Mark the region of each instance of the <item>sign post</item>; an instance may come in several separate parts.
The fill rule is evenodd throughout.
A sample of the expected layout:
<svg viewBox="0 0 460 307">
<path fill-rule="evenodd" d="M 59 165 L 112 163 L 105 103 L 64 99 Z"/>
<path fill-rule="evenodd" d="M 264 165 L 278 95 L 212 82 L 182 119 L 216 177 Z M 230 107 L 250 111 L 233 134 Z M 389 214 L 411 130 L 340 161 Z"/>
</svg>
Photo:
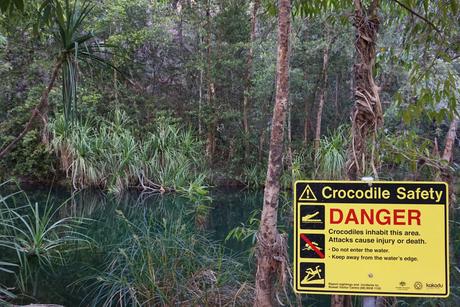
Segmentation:
<svg viewBox="0 0 460 307">
<path fill-rule="evenodd" d="M 299 293 L 334 294 L 373 296 L 412 296 L 447 297 L 449 292 L 448 233 L 448 197 L 446 184 L 437 182 L 321 181 L 296 181 L 294 189 L 294 274 L 295 290 Z"/>
</svg>

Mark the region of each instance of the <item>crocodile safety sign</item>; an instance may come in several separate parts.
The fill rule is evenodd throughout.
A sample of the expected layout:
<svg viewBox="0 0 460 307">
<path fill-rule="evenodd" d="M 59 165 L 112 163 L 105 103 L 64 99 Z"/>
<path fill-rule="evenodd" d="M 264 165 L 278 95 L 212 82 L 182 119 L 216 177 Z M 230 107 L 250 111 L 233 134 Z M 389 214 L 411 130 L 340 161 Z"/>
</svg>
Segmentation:
<svg viewBox="0 0 460 307">
<path fill-rule="evenodd" d="M 294 193 L 294 273 L 295 290 L 300 293 L 394 296 L 414 296 L 447 297 L 449 293 L 448 232 L 448 192 L 446 183 L 436 182 L 323 181 L 302 181 L 295 182 Z"/>
</svg>

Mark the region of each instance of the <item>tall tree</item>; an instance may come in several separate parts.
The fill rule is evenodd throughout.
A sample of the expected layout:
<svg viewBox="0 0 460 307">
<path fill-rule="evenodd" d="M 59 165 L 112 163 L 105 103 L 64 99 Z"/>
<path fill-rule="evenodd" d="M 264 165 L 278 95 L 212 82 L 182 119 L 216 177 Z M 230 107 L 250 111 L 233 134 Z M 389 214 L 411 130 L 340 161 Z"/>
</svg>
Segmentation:
<svg viewBox="0 0 460 307">
<path fill-rule="evenodd" d="M 254 306 L 272 306 L 274 295 L 274 282 L 278 273 L 282 282 L 286 261 L 286 245 L 285 240 L 280 234 L 277 229 L 277 221 L 278 205 L 280 185 L 280 178 L 282 171 L 283 142 L 284 138 L 284 129 L 289 92 L 289 39 L 291 28 L 291 0 L 278 0 L 278 31 L 277 54 L 276 85 L 276 95 L 272 121 L 272 125 L 267 172 L 264 193 L 264 201 L 257 243 L 256 298 L 255 296 Z"/>
<path fill-rule="evenodd" d="M 369 154 L 368 145 L 369 140 L 374 141 L 377 129 L 383 125 L 383 113 L 379 93 L 379 88 L 375 83 L 373 75 L 376 57 L 376 44 L 380 21 L 378 15 L 379 0 L 373 0 L 367 9 L 361 0 L 354 0 L 354 24 L 356 37 L 355 41 L 356 61 L 354 65 L 354 87 L 353 89 L 355 102 L 353 107 L 351 116 L 352 126 L 352 141 L 348 149 L 348 158 L 346 164 L 346 173 L 349 180 L 356 180 L 364 175 L 367 167 L 371 167 L 375 177 L 378 178 L 377 170 L 374 164 L 374 151 L 372 148 Z M 351 297 L 335 295 L 331 299 L 331 306 L 336 307 L 351 306 Z"/>
<path fill-rule="evenodd" d="M 447 183 L 448 187 L 449 199 L 449 220 L 455 220 L 456 197 L 455 184 L 455 177 L 449 167 L 452 161 L 454 153 L 454 146 L 456 141 L 457 135 L 457 129 L 459 121 L 459 118 L 454 118 L 451 122 L 446 138 L 445 145 L 442 157 L 442 160 L 444 160 L 445 164 L 440 170 L 440 179 Z M 450 240 L 450 259 L 451 263 L 455 263 L 455 257 L 454 240 Z"/>
<path fill-rule="evenodd" d="M 68 0 L 63 2 L 56 0 L 46 0 L 41 6 L 39 12 L 39 22 L 33 26 L 47 25 L 49 29 L 55 30 L 55 38 L 60 48 L 55 60 L 55 65 L 51 75 L 51 79 L 45 89 L 37 106 L 32 110 L 32 114 L 21 133 L 7 145 L 0 149 L 0 159 L 7 155 L 27 133 L 33 126 L 34 121 L 39 117 L 43 123 L 44 129 L 44 134 L 47 134 L 48 114 L 48 97 L 60 73 L 62 77 L 62 90 L 64 115 L 66 119 L 67 124 L 75 120 L 76 116 L 77 94 L 77 82 L 80 69 L 78 65 L 79 61 L 102 65 L 106 67 L 115 68 L 106 57 L 109 52 L 102 49 L 108 47 L 104 44 L 99 42 L 90 42 L 95 36 L 91 33 L 83 33 L 82 29 L 87 18 L 94 7 L 90 1 L 86 0 L 76 0 L 72 3 Z M 41 139 L 46 140 L 49 138 L 45 135 Z"/>
<path fill-rule="evenodd" d="M 319 90 L 319 100 L 317 112 L 316 121 L 315 138 L 314 143 L 315 152 L 317 152 L 319 148 L 321 132 L 322 114 L 323 109 L 325 101 L 326 89 L 327 87 L 328 73 L 329 57 L 330 47 L 332 43 L 332 39 L 330 38 L 329 29 L 326 32 L 326 39 L 325 46 L 323 52 L 322 80 Z"/>
<path fill-rule="evenodd" d="M 213 163 L 212 162 L 214 154 L 215 144 L 215 122 L 213 109 L 213 105 L 215 93 L 215 86 L 212 75 L 212 46 L 211 37 L 212 33 L 211 20 L 211 0 L 206 0 L 206 36 L 205 40 L 206 44 L 206 71 L 207 93 L 207 101 L 208 107 L 211 112 L 208 124 L 207 135 L 206 150 L 206 154 L 209 162 Z"/>
<path fill-rule="evenodd" d="M 250 101 L 252 85 L 252 72 L 253 68 L 254 46 L 256 37 L 257 14 L 260 4 L 260 0 L 254 0 L 253 5 L 251 17 L 250 39 L 246 65 L 245 78 L 245 85 L 243 103 L 243 127 L 245 135 L 245 139 L 249 138 L 249 117 Z M 245 150 L 245 156 L 247 156 L 249 152 L 249 142 L 246 141 Z"/>
<path fill-rule="evenodd" d="M 365 173 L 366 167 L 370 166 L 376 178 L 377 174 L 374 163 L 373 150 L 369 154 L 367 143 L 369 139 L 375 138 L 375 133 L 377 129 L 383 125 L 383 115 L 378 86 L 375 83 L 373 74 L 376 57 L 376 47 L 377 35 L 380 23 L 378 15 L 379 0 L 373 0 L 367 9 L 363 4 L 361 0 L 354 0 L 354 24 L 356 31 L 355 49 L 356 51 L 356 62 L 354 66 L 354 95 L 355 103 L 351 113 L 352 127 L 352 142 L 349 150 L 349 154 L 347 164 L 347 175 L 349 180 L 355 180 Z"/>
</svg>

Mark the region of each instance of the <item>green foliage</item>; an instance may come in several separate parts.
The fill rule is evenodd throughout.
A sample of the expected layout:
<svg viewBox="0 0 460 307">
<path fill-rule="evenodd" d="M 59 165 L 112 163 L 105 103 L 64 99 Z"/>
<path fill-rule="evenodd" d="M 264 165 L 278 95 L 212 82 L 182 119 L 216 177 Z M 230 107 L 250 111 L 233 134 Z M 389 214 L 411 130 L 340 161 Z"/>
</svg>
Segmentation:
<svg viewBox="0 0 460 307">
<path fill-rule="evenodd" d="M 23 11 L 24 7 L 24 0 L 2 0 L 0 3 L 0 11 L 3 13 L 14 11 L 14 10 Z"/>
<path fill-rule="evenodd" d="M 257 165 L 250 167 L 246 167 L 243 169 L 243 173 L 241 177 L 242 183 L 243 181 L 246 185 L 246 186 L 253 189 L 257 189 L 263 187 L 265 183 L 266 173 L 266 167 L 263 166 L 259 164 L 255 164 Z"/>
<path fill-rule="evenodd" d="M 317 166 L 316 171 L 316 178 L 332 180 L 335 179 L 341 179 L 344 177 L 345 165 L 347 158 L 347 150 L 348 144 L 347 140 L 349 139 L 350 132 L 348 126 L 341 126 L 329 136 L 321 138 L 320 143 L 320 147 L 316 157 L 316 162 Z"/>
<path fill-rule="evenodd" d="M 255 210 L 251 212 L 251 213 L 246 224 L 241 222 L 241 225 L 234 228 L 226 235 L 225 241 L 232 239 L 234 239 L 241 242 L 250 239 L 253 246 L 254 246 L 251 250 L 250 255 L 254 256 L 255 251 L 255 245 L 257 238 L 257 233 L 259 228 L 260 222 L 260 218 L 261 210 Z"/>
<path fill-rule="evenodd" d="M 252 290 L 251 286 L 245 283 L 240 283 L 240 280 L 247 280 L 248 276 L 241 264 L 234 259 L 225 255 L 221 247 L 204 236 L 193 232 L 190 224 L 184 221 L 184 217 L 164 219 L 160 221 L 149 219 L 140 224 L 134 224 L 119 211 L 119 219 L 126 225 L 128 230 L 119 244 L 115 245 L 107 255 L 103 270 L 97 273 L 92 277 L 81 281 L 87 286 L 91 293 L 92 301 L 91 306 L 109 306 L 113 304 L 128 306 L 161 305 L 169 304 L 176 305 L 185 304 L 205 306 L 213 306 L 219 304 L 235 303 L 240 306 L 251 300 Z"/>
<path fill-rule="evenodd" d="M 442 161 L 440 155 L 433 150 L 433 145 L 432 141 L 420 136 L 415 132 L 406 130 L 393 134 L 387 133 L 382 136 L 380 143 L 382 155 L 381 160 L 383 169 L 388 176 L 395 177 L 402 174 L 408 174 L 405 176 L 410 176 L 435 179 L 441 167 L 452 168 Z"/>
<path fill-rule="evenodd" d="M 458 109 L 458 101 L 460 98 L 460 76 L 454 65 L 447 63 L 442 60 L 438 60 L 432 63 L 431 70 L 437 70 L 435 74 L 417 64 L 413 64 L 409 73 L 409 83 L 401 88 L 400 94 L 396 96 L 397 101 L 405 108 L 403 115 L 404 122 L 409 123 L 419 118 L 425 113 L 429 118 L 438 122 L 442 122 L 446 118 L 451 119 L 460 115 Z"/>
<path fill-rule="evenodd" d="M 194 214 L 195 218 L 196 225 L 204 230 L 205 223 L 211 209 L 210 204 L 213 198 L 209 194 L 208 186 L 205 183 L 206 177 L 201 174 L 195 179 L 189 183 L 188 187 L 183 187 L 179 188 L 178 192 L 189 200 L 193 206 L 192 210 L 188 210 L 188 212 Z"/>
<path fill-rule="evenodd" d="M 447 118 L 450 120 L 459 115 L 458 102 L 460 96 L 459 87 L 459 78 L 458 61 L 460 50 L 456 38 L 460 30 L 459 23 L 452 20 L 458 19 L 458 1 L 449 1 L 449 5 L 433 6 L 429 0 L 414 1 L 400 0 L 401 5 L 395 5 L 383 4 L 383 11 L 392 17 L 388 19 L 388 26 L 397 28 L 401 23 L 405 24 L 402 35 L 393 43 L 392 52 L 399 65 L 403 67 L 407 75 L 395 99 L 400 105 L 404 106 L 404 119 L 406 123 L 416 121 L 423 114 L 427 114 L 431 119 L 441 122 Z"/>
<path fill-rule="evenodd" d="M 14 269 L 19 266 L 17 264 L 5 261 L 2 261 L 2 258 L 0 258 L 0 273 L 5 274 L 3 273 L 14 275 L 15 274 Z M 13 299 L 17 296 L 15 294 L 8 290 L 6 286 L 3 286 L 0 282 L 0 304 L 6 304 L 5 299 Z M 2 205 L 0 208 L 0 221 L 10 221 L 8 211 L 9 210 Z M 0 194 L 0 204 L 5 203 L 7 199 L 13 196 L 13 194 L 11 194 L 4 196 Z M 0 224 L 0 233 L 4 233 L 8 229 L 2 224 Z M 2 187 L 7 183 L 0 183 L 0 188 Z M 0 246 L 3 248 L 1 241 L 1 236 L 0 239 Z"/>
<path fill-rule="evenodd" d="M 56 63 L 62 63 L 62 78 L 63 82 L 62 91 L 64 111 L 64 116 L 68 124 L 76 120 L 78 79 L 81 62 L 91 65 L 101 65 L 104 67 L 115 68 L 107 57 L 108 54 L 111 54 L 109 50 L 110 46 L 100 42 L 91 42 L 96 36 L 92 33 L 83 31 L 84 26 L 94 6 L 91 1 L 67 0 L 62 4 L 60 0 L 45 0 L 40 8 L 40 18 L 41 22 L 51 28 L 56 40 L 59 44 L 61 49 L 56 57 Z"/>
<path fill-rule="evenodd" d="M 52 151 L 46 145 L 42 143 L 42 136 L 38 127 L 30 130 L 18 144 L 16 148 L 10 154 L 0 161 L 0 180 L 8 180 L 13 176 L 25 181 L 51 181 L 52 177 L 51 173 L 55 164 Z M 0 120 L 0 147 L 10 143 L 22 130 L 30 115 L 32 109 L 36 104 L 42 89 L 41 86 L 33 86 L 29 91 L 26 100 L 11 107 L 4 115 L 4 120 Z"/>
<path fill-rule="evenodd" d="M 6 304 L 5 298 L 6 299 L 12 299 L 16 298 L 16 295 L 0 284 L 0 304 Z M 9 262 L 6 262 L 0 261 L 0 272 L 6 273 L 9 274 L 15 274 L 13 273 L 15 272 L 10 269 L 17 267 L 17 265 Z"/>
<path fill-rule="evenodd" d="M 17 260 L 20 268 L 18 277 L 18 281 L 23 290 L 28 281 L 32 280 L 35 272 L 42 268 L 47 269 L 52 269 L 53 264 L 65 262 L 65 254 L 82 247 L 90 243 L 90 239 L 81 232 L 90 220 L 72 216 L 61 218 L 59 211 L 67 203 L 64 203 L 59 206 L 53 206 L 50 202 L 40 205 L 36 202 L 32 203 L 24 192 L 20 191 L 0 198 L 0 228 L 2 231 L 0 237 L 0 247 L 10 250 L 17 255 Z M 16 202 L 20 195 L 25 203 L 18 205 Z M 15 201 L 10 203 L 7 200 L 15 195 Z"/>
<path fill-rule="evenodd" d="M 50 129 L 53 133 L 53 146 L 61 161 L 61 168 L 67 173 L 75 189 L 79 189 L 87 187 L 101 187 L 118 194 L 133 186 L 137 186 L 146 191 L 163 193 L 167 191 L 174 191 L 183 188 L 191 195 L 200 193 L 203 176 L 201 169 L 203 162 L 200 158 L 201 144 L 196 139 L 191 130 L 181 129 L 165 118 L 159 118 L 153 130 L 138 140 L 128 126 L 129 122 L 127 115 L 123 112 L 115 110 L 113 121 L 102 121 L 97 127 L 90 122 L 78 123 L 70 132 L 67 128 L 65 120 L 61 117 L 53 122 Z"/>
</svg>

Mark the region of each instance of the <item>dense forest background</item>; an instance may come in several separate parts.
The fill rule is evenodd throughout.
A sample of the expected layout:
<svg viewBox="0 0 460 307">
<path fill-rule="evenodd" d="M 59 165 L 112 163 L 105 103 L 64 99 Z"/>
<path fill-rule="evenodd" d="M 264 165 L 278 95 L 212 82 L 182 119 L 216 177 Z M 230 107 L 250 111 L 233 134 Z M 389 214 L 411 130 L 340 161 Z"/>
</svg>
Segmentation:
<svg viewBox="0 0 460 307">
<path fill-rule="evenodd" d="M 272 109 L 275 92 L 276 40 L 276 18 L 271 5 L 262 5 L 257 11 L 253 40 L 251 44 L 251 1 L 176 2 L 138 1 L 93 1 L 91 10 L 75 31 L 74 36 L 90 33 L 95 37 L 81 43 L 75 53 L 82 53 L 89 44 L 97 57 L 110 61 L 118 70 L 78 57 L 70 60 L 75 67 L 74 96 L 63 98 L 64 82 L 60 72 L 49 94 L 49 105 L 46 116 L 51 123 L 50 134 L 61 135 L 60 126 L 66 104 L 77 120 L 75 124 L 99 135 L 104 124 L 114 122 L 116 114 L 123 117 L 123 129 L 130 132 L 134 142 L 146 141 L 159 123 L 171 124 L 190 130 L 202 154 L 206 154 L 206 168 L 211 183 L 240 183 L 261 186 L 264 180 Z M 428 23 L 390 1 L 382 4 L 380 29 L 377 44 L 375 76 L 385 114 L 385 123 L 379 134 L 378 166 L 384 179 L 417 177 L 444 147 L 445 135 L 455 115 L 458 98 L 458 17 L 455 1 L 448 1 L 450 6 L 417 7 L 418 2 L 411 1 L 412 7 L 441 28 L 439 33 Z M 284 161 L 293 169 L 311 177 L 340 178 L 343 150 L 347 145 L 353 96 L 354 30 L 350 20 L 352 5 L 343 5 L 332 11 L 318 7 L 304 13 L 299 9 L 293 20 L 291 36 L 290 89 L 286 141 L 290 157 Z M 49 82 L 63 45 L 57 26 L 48 20 L 40 22 L 40 2 L 26 4 L 23 12 L 15 12 L 1 22 L 1 140 L 4 147 L 20 133 Z M 58 155 L 42 139 L 42 126 L 38 120 L 11 153 L 0 161 L 4 179 L 14 176 L 24 181 L 47 182 L 63 179 L 69 170 L 61 168 Z M 315 140 L 322 143 L 316 155 L 326 163 L 312 161 Z M 76 159 L 87 153 L 77 150 L 76 156 L 66 158 Z M 327 63 L 322 65 L 327 52 Z"/>
<path fill-rule="evenodd" d="M 24 185 L 63 186 L 75 191 L 93 187 L 117 196 L 133 190 L 156 194 L 179 193 L 198 205 L 197 210 L 206 211 L 212 202 L 207 192 L 213 187 L 238 187 L 256 190 L 266 188 L 269 154 L 273 149 L 274 106 L 284 79 L 280 80 L 280 8 L 285 1 L 203 0 L 129 0 L 96 1 L 44 0 L 40 1 L 0 0 L 0 181 L 16 180 Z M 460 159 L 457 132 L 460 92 L 460 4 L 457 0 L 317 1 L 289 1 L 288 74 L 287 102 L 284 109 L 286 120 L 282 121 L 280 177 L 282 203 L 288 203 L 292 182 L 297 179 L 360 179 L 363 175 L 383 180 L 443 180 L 450 184 L 452 216 L 459 209 L 455 204 L 455 183 Z M 371 46 L 369 65 L 374 93 L 366 94 L 378 98 L 382 114 L 367 135 L 371 141 L 362 144 L 363 161 L 350 161 L 350 150 L 356 143 L 356 110 L 360 108 L 357 94 L 361 38 Z M 360 33 L 357 5 L 362 5 L 366 22 L 376 19 L 375 37 Z M 230 235 L 238 239 L 252 235 L 258 226 L 251 224 L 232 230 Z M 283 206 L 280 214 L 287 216 L 292 213 L 288 206 Z"/>
</svg>

